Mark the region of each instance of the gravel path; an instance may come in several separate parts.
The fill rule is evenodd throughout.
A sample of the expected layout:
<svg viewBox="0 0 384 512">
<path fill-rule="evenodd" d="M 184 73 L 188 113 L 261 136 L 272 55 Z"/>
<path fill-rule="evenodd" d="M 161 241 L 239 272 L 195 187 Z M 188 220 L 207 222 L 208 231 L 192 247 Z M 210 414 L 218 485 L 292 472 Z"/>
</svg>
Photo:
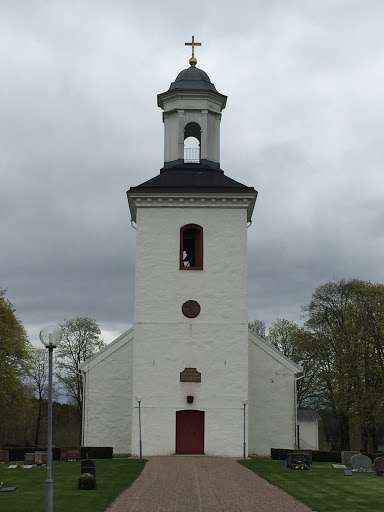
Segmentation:
<svg viewBox="0 0 384 512">
<path fill-rule="evenodd" d="M 108 509 L 107 512 L 288 512 L 312 512 L 309 508 L 284 492 L 270 484 L 239 464 L 235 459 L 215 457 L 177 456 L 164 456 L 162 457 L 150 457 L 140 477 L 134 482 L 132 486 L 122 493 Z"/>
</svg>

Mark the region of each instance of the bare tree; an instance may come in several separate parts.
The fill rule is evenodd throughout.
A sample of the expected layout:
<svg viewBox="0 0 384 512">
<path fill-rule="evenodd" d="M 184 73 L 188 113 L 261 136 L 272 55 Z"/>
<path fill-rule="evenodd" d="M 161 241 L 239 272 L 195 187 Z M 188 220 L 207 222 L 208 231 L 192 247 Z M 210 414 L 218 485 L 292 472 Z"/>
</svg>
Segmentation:
<svg viewBox="0 0 384 512">
<path fill-rule="evenodd" d="M 37 447 L 39 444 L 39 436 L 41 420 L 42 417 L 43 403 L 46 398 L 48 389 L 48 350 L 41 348 L 35 348 L 33 352 L 33 358 L 30 373 L 30 377 L 37 395 L 38 405 L 38 411 L 36 423 L 35 438 L 34 442 Z"/>
<path fill-rule="evenodd" d="M 72 398 L 78 409 L 78 413 L 81 421 L 82 415 L 83 391 L 83 383 L 81 373 L 78 366 L 105 345 L 104 341 L 100 337 L 101 331 L 96 321 L 90 318 L 82 317 L 77 318 L 65 321 L 60 325 L 63 336 L 62 342 L 56 350 L 57 378 L 62 385 L 67 395 Z"/>
<path fill-rule="evenodd" d="M 264 321 L 258 320 L 257 319 L 252 322 L 249 322 L 248 325 L 249 329 L 254 333 L 259 336 L 265 339 L 266 337 L 266 326 Z"/>
</svg>

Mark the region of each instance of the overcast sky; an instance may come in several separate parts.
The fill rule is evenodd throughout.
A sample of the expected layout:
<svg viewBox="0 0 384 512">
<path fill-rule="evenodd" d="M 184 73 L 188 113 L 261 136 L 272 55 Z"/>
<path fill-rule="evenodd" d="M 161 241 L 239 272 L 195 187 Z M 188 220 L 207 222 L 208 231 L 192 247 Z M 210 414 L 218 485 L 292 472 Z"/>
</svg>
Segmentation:
<svg viewBox="0 0 384 512">
<path fill-rule="evenodd" d="M 0 0 L 0 287 L 5 289 L 35 346 L 42 326 L 78 316 L 92 316 L 100 325 L 106 342 L 132 326 L 134 297 L 135 231 L 131 228 L 126 190 L 156 175 L 163 164 L 163 128 L 161 110 L 156 106 L 157 94 L 166 91 L 179 72 L 187 67 L 191 49 L 183 45 L 193 36 L 204 45 L 196 50 L 198 66 L 207 72 L 218 91 L 229 97 L 221 122 L 221 167 L 227 175 L 259 191 L 249 236 L 249 319 L 262 319 L 268 324 L 279 317 L 301 322 L 300 306 L 308 303 L 315 288 L 335 278 L 356 278 L 384 283 L 384 138 L 384 2 L 380 0 L 218 0 L 201 2 L 105 0 Z"/>
</svg>

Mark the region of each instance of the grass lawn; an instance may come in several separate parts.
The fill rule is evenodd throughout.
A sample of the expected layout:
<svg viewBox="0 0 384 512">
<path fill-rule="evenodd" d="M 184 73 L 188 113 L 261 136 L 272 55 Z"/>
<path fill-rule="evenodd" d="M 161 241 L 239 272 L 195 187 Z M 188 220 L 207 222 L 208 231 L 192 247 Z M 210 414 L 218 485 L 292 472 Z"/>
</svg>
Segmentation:
<svg viewBox="0 0 384 512">
<path fill-rule="evenodd" d="M 80 475 L 80 462 L 66 462 L 54 461 L 52 468 L 54 487 L 53 491 L 54 497 L 54 512 L 78 511 L 87 512 L 104 512 L 110 503 L 128 487 L 129 487 L 140 474 L 145 464 L 145 460 L 133 459 L 121 459 L 103 460 L 95 460 L 97 484 L 97 489 L 87 491 L 78 489 L 78 479 Z M 45 505 L 45 483 L 47 470 L 46 466 L 39 467 L 35 466 L 30 469 L 8 469 L 9 463 L 0 465 L 0 481 L 4 483 L 4 487 L 17 486 L 16 492 L 0 493 L 0 512 L 43 512 Z M 17 464 L 14 461 L 9 464 Z"/>
<path fill-rule="evenodd" d="M 376 477 L 375 473 L 353 472 L 353 476 L 345 477 L 343 469 L 333 469 L 331 463 L 313 463 L 310 470 L 292 470 L 279 466 L 277 461 L 259 458 L 239 462 L 272 484 L 282 489 L 304 503 L 316 512 L 384 512 L 384 477 Z"/>
</svg>

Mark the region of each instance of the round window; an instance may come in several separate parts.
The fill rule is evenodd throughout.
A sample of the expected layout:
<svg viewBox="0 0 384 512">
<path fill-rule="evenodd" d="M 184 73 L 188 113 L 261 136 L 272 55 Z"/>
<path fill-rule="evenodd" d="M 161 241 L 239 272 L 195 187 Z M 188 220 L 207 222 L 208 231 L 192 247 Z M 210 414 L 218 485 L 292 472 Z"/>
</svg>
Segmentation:
<svg viewBox="0 0 384 512">
<path fill-rule="evenodd" d="M 182 306 L 182 312 L 186 317 L 190 318 L 194 318 L 198 316 L 200 312 L 201 308 L 199 303 L 193 300 L 187 300 Z"/>
</svg>

